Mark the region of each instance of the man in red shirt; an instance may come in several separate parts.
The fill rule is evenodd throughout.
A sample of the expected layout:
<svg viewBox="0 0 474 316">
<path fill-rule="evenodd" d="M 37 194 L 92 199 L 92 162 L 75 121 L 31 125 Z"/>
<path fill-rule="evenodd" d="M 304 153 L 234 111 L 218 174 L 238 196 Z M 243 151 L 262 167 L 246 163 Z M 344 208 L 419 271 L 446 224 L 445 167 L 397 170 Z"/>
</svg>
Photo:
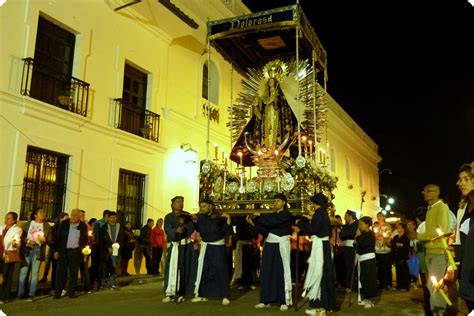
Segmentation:
<svg viewBox="0 0 474 316">
<path fill-rule="evenodd" d="M 162 228 L 163 223 L 163 219 L 161 218 L 157 220 L 156 225 L 153 229 L 151 234 L 152 256 L 152 275 L 160 275 L 159 269 L 162 256 L 163 250 L 165 243 L 165 236 L 164 231 Z"/>
</svg>

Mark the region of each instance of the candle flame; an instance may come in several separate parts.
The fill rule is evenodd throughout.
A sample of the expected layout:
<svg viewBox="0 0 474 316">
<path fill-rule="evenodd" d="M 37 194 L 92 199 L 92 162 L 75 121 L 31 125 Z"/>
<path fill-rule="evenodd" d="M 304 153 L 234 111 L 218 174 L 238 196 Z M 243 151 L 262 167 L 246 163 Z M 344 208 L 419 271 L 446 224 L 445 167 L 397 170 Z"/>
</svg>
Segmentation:
<svg viewBox="0 0 474 316">
<path fill-rule="evenodd" d="M 240 157 L 243 155 L 242 152 L 238 152 L 237 155 Z"/>
<path fill-rule="evenodd" d="M 431 276 L 430 278 L 434 286 L 435 285 L 437 284 L 437 280 L 435 276 Z"/>
<path fill-rule="evenodd" d="M 275 155 L 278 155 L 279 154 L 278 150 L 276 150 L 274 151 Z"/>
<path fill-rule="evenodd" d="M 436 231 L 439 236 L 443 235 L 443 231 L 439 228 L 437 228 Z"/>
<path fill-rule="evenodd" d="M 308 141 L 311 146 L 312 144 L 312 140 L 310 140 Z"/>
</svg>

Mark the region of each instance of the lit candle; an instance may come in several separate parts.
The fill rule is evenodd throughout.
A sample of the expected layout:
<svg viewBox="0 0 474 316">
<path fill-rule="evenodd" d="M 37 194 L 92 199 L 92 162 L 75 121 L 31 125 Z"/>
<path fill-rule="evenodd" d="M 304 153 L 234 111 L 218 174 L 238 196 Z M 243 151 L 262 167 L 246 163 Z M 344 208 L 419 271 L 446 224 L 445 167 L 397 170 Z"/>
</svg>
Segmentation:
<svg viewBox="0 0 474 316">
<path fill-rule="evenodd" d="M 239 150 L 238 155 L 240 159 L 240 164 L 242 167 L 243 163 L 243 156 L 242 151 L 241 153 Z"/>
<path fill-rule="evenodd" d="M 226 170 L 227 168 L 227 158 L 228 157 L 224 156 L 224 166 Z"/>
<path fill-rule="evenodd" d="M 223 164 L 225 159 L 225 155 L 224 150 L 225 152 L 224 148 L 221 149 L 222 157 L 222 162 Z"/>
<path fill-rule="evenodd" d="M 309 147 L 310 159 L 312 158 L 313 149 L 312 142 L 310 139 L 308 142 L 309 143 Z"/>
<path fill-rule="evenodd" d="M 82 249 L 82 253 L 86 256 L 90 255 L 91 254 L 91 250 L 88 244 L 87 246 L 84 246 L 86 247 Z"/>
<path fill-rule="evenodd" d="M 302 136 L 302 140 L 304 148 L 304 156 L 307 156 L 307 144 L 306 140 L 307 140 L 306 136 Z"/>
<path fill-rule="evenodd" d="M 218 158 L 218 146 L 219 145 L 215 144 L 214 145 L 215 158 L 213 159 L 217 160 Z"/>
<path fill-rule="evenodd" d="M 278 156 L 279 153 L 278 150 L 275 150 L 274 152 L 275 156 Z"/>
<path fill-rule="evenodd" d="M 92 232 L 90 229 L 88 232 L 88 236 L 91 237 L 92 236 Z"/>
<path fill-rule="evenodd" d="M 435 276 L 431 276 L 431 280 L 433 284 L 433 288 L 435 292 L 438 291 L 449 306 L 453 305 L 449 298 L 441 287 L 442 285 L 442 279 L 439 285 Z"/>
<path fill-rule="evenodd" d="M 448 260 L 452 268 L 456 271 L 457 267 L 453 257 L 448 247 L 445 237 L 442 237 L 440 238 L 446 253 L 448 257 Z M 436 230 L 437 234 L 440 236 L 444 235 L 443 234 L 443 232 L 439 226 Z"/>
</svg>

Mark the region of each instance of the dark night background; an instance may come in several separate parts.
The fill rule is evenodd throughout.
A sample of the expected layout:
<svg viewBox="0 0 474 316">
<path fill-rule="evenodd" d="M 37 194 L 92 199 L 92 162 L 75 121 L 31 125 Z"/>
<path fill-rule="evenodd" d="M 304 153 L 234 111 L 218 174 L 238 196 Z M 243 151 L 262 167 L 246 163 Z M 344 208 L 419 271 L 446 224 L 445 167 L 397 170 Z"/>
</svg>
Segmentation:
<svg viewBox="0 0 474 316">
<path fill-rule="evenodd" d="M 313 26 L 328 55 L 328 91 L 379 146 L 379 155 L 383 157 L 378 170 L 392 169 L 392 174 L 386 171 L 380 175 L 380 193 L 395 197 L 396 203 L 393 210 L 408 214 L 415 208 L 424 205 L 421 194 L 424 184 L 437 183 L 441 186 L 442 196 L 447 199 L 452 210 L 456 211 L 459 198 L 456 186 L 457 172 L 461 164 L 474 160 L 474 8 L 465 0 L 427 1 L 380 1 L 300 0 L 303 11 Z M 296 3 L 288 0 L 243 0 L 245 4 L 254 12 Z M 381 204 L 386 203 L 381 197 Z"/>
</svg>

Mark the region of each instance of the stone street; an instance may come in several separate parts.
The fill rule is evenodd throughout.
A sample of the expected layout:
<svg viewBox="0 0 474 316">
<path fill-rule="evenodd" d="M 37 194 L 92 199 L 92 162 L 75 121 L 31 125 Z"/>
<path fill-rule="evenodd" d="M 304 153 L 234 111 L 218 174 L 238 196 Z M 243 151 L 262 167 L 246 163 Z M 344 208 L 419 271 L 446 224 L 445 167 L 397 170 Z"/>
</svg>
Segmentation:
<svg viewBox="0 0 474 316">
<path fill-rule="evenodd" d="M 28 315 L 40 316 L 45 315 L 65 315 L 70 316 L 79 315 L 83 316 L 90 315 L 170 315 L 174 316 L 185 315 L 205 316 L 218 315 L 230 316 L 235 315 L 277 315 L 281 313 L 277 306 L 256 310 L 253 306 L 258 303 L 259 293 L 259 288 L 251 291 L 240 291 L 233 288 L 230 306 L 222 306 L 220 300 L 212 300 L 202 303 L 193 303 L 186 301 L 180 304 L 160 302 L 163 297 L 162 278 L 141 277 L 121 278 L 123 285 L 119 291 L 106 290 L 89 294 L 81 294 L 75 299 L 71 299 L 66 296 L 58 300 L 53 300 L 51 296 L 39 296 L 35 302 L 30 303 L 25 300 L 16 300 L 1 307 L 6 314 L 15 316 Z M 398 315 L 424 315 L 421 304 L 422 289 L 413 289 L 409 292 L 389 291 L 383 290 L 377 298 L 375 308 L 367 309 L 357 305 L 355 292 L 351 297 L 352 304 L 349 306 L 349 294 L 337 292 L 337 298 L 342 310 L 331 314 L 336 315 Z M 305 315 L 306 304 L 300 301 L 297 313 L 292 307 L 285 314 L 292 314 Z"/>
</svg>

